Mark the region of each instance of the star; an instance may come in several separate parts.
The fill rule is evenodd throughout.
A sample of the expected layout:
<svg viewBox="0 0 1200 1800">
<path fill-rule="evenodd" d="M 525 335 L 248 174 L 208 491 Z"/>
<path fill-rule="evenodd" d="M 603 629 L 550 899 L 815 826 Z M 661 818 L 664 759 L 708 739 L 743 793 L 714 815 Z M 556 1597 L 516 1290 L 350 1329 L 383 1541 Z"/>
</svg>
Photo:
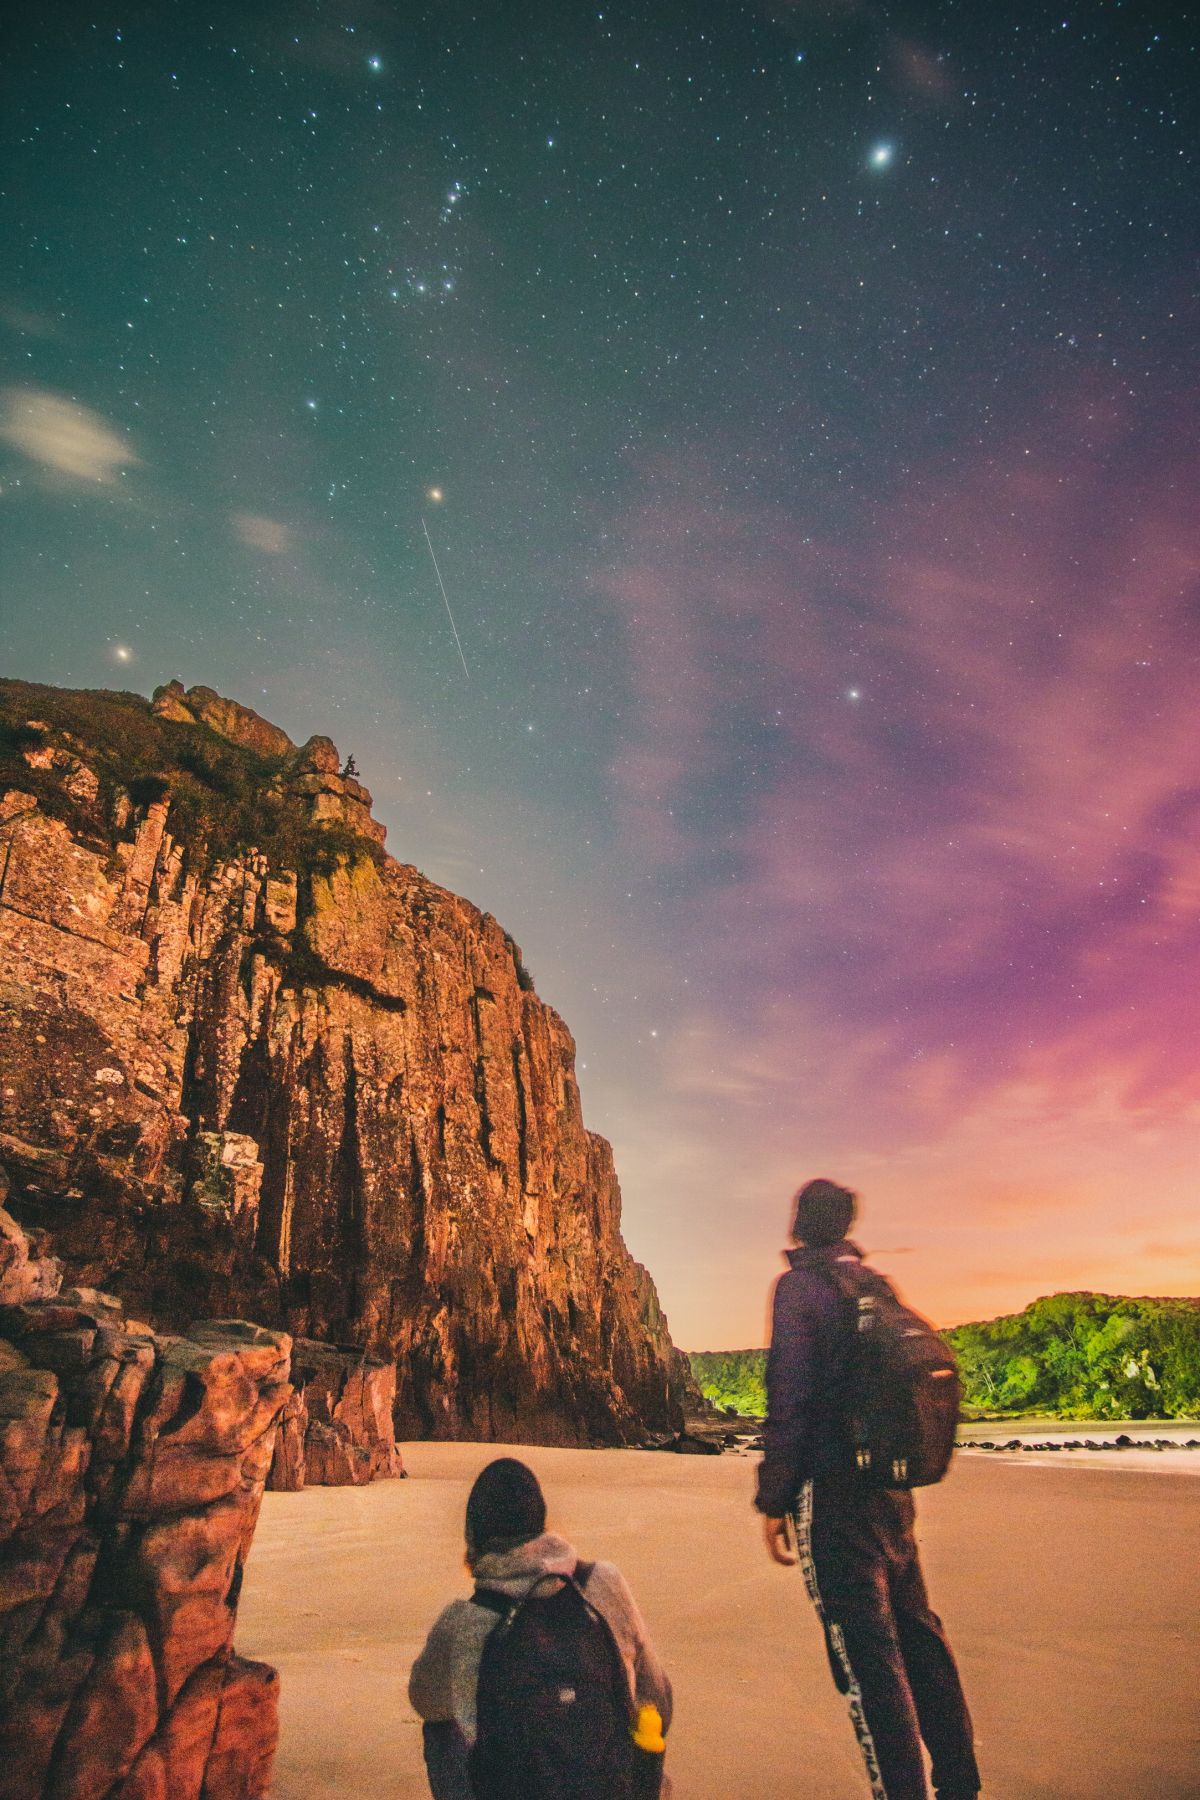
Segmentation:
<svg viewBox="0 0 1200 1800">
<path fill-rule="evenodd" d="M 133 652 L 128 646 L 117 644 L 112 647 L 112 658 L 119 663 L 126 664 L 132 660 Z"/>
<path fill-rule="evenodd" d="M 850 687 L 845 692 L 845 698 L 852 702 L 856 702 L 862 699 L 862 690 L 856 687 Z"/>
<path fill-rule="evenodd" d="M 367 58 L 367 66 L 372 73 L 380 73 L 383 69 L 383 63 L 382 58 L 378 55 L 372 55 Z"/>
<path fill-rule="evenodd" d="M 868 160 L 871 167 L 877 169 L 884 169 L 890 166 L 894 160 L 895 154 L 895 146 L 889 142 L 882 142 L 877 144 L 871 149 Z"/>
<path fill-rule="evenodd" d="M 427 489 L 427 497 L 431 502 L 438 503 L 442 501 L 444 497 L 444 490 L 440 487 L 435 486 Z"/>
</svg>

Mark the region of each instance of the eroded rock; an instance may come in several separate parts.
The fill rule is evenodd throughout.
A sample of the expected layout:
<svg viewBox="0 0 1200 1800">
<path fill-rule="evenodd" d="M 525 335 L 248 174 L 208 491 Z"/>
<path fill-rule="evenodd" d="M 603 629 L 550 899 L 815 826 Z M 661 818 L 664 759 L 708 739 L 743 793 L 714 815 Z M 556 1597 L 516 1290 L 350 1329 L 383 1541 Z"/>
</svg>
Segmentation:
<svg viewBox="0 0 1200 1800">
<path fill-rule="evenodd" d="M 293 1341 L 292 1368 L 293 1397 L 287 1404 L 276 1439 L 268 1487 L 293 1492 L 307 1485 L 353 1485 L 404 1475 L 403 1460 L 396 1446 L 393 1417 L 396 1391 L 396 1365 L 383 1359 L 337 1349 L 309 1340 L 297 1339 Z"/>
<path fill-rule="evenodd" d="M 118 1299 L 80 1287 L 46 1300 L 26 1299 L 0 1310 L 0 1582 L 0 1796 L 7 1800 L 248 1800 L 266 1793 L 277 1734 L 275 1672 L 237 1658 L 231 1649 L 237 1602 L 279 1419 L 289 1399 L 289 1338 L 239 1321 L 204 1321 L 182 1338 L 154 1338 L 127 1326 Z"/>
</svg>

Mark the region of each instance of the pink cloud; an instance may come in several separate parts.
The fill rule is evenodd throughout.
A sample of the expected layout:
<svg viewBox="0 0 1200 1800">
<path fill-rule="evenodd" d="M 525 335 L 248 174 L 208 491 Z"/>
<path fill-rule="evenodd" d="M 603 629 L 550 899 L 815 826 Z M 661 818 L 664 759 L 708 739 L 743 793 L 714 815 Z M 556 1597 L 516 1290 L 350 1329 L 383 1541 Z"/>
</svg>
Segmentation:
<svg viewBox="0 0 1200 1800">
<path fill-rule="evenodd" d="M 1181 959 L 1195 966 L 1194 927 L 1200 890 L 1200 782 L 1194 776 L 1195 696 L 1178 674 L 1189 644 L 1200 541 L 1180 483 L 1142 478 L 1114 518 L 1107 469 L 1048 440 L 1031 457 L 1021 442 L 879 522 L 869 552 L 838 550 L 773 514 L 725 505 L 693 466 L 652 471 L 654 485 L 674 484 L 626 525 L 627 559 L 601 581 L 624 623 L 639 720 L 613 771 L 617 812 L 648 859 L 692 869 L 691 897 L 679 903 L 732 993 L 801 997 L 834 1042 L 871 1040 L 882 1067 L 909 1065 L 904 1106 L 952 1108 L 965 1088 L 1011 1074 L 1033 1055 L 1069 1079 L 1083 1045 L 1141 1094 L 1178 1083 L 1186 1010 L 1178 980 Z"/>
</svg>

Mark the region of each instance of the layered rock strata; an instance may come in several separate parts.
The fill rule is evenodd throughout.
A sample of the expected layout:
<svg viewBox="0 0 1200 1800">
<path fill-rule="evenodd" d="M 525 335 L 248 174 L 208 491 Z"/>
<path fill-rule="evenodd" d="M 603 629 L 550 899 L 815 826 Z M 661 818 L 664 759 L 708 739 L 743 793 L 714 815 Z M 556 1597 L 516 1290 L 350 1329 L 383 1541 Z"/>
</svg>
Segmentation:
<svg viewBox="0 0 1200 1800">
<path fill-rule="evenodd" d="M 12 780 L 0 806 L 0 1151 L 19 1178 L 15 1203 L 24 1224 L 48 1227 L 74 1281 L 111 1287 L 141 1316 L 173 1326 L 201 1313 L 235 1313 L 397 1364 L 395 1415 L 400 1435 L 471 1436 L 557 1442 L 625 1442 L 680 1429 L 687 1368 L 671 1344 L 651 1280 L 620 1237 L 620 1196 L 609 1145 L 584 1128 L 570 1032 L 533 991 L 515 943 L 491 917 L 384 854 L 368 796 L 324 738 L 298 749 L 275 727 L 209 691 L 170 684 L 150 707 L 131 696 L 75 696 L 8 685 L 7 702 L 22 760 L 41 758 L 37 781 Z M 211 733 L 220 733 L 225 782 L 232 743 L 263 788 L 244 843 L 214 857 L 190 826 Z M 143 761 L 133 779 L 114 750 L 106 708 L 123 708 Z M 309 835 L 287 838 L 293 816 Z"/>
<path fill-rule="evenodd" d="M 238 1596 L 281 1411 L 288 1397 L 288 1337 L 240 1322 L 203 1322 L 181 1337 L 163 1338 L 126 1316 L 115 1297 L 80 1288 L 46 1295 L 47 1271 L 27 1256 L 8 1259 L 7 1302 L 0 1307 L 0 1800 L 253 1800 L 267 1792 L 277 1733 L 277 1676 L 268 1666 L 239 1658 L 231 1648 Z M 17 1244 L 20 1229 L 0 1209 L 0 1244 Z"/>
</svg>

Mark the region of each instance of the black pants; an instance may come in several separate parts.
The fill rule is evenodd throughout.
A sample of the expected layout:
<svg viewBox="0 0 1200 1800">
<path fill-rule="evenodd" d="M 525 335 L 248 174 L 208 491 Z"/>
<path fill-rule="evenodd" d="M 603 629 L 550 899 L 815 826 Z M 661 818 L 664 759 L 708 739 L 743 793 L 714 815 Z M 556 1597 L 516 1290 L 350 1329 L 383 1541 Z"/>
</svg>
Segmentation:
<svg viewBox="0 0 1200 1800">
<path fill-rule="evenodd" d="M 914 1505 L 908 1492 L 870 1488 L 851 1477 L 818 1477 L 803 1489 L 796 1515 L 798 1545 L 808 1590 L 823 1624 L 834 1680 L 848 1699 L 875 1800 L 928 1800 L 921 1741 L 930 1752 L 934 1785 L 939 1800 L 969 1800 L 980 1788 L 970 1720 L 957 1669 L 943 1626 L 929 1606 L 913 1531 Z"/>
</svg>

